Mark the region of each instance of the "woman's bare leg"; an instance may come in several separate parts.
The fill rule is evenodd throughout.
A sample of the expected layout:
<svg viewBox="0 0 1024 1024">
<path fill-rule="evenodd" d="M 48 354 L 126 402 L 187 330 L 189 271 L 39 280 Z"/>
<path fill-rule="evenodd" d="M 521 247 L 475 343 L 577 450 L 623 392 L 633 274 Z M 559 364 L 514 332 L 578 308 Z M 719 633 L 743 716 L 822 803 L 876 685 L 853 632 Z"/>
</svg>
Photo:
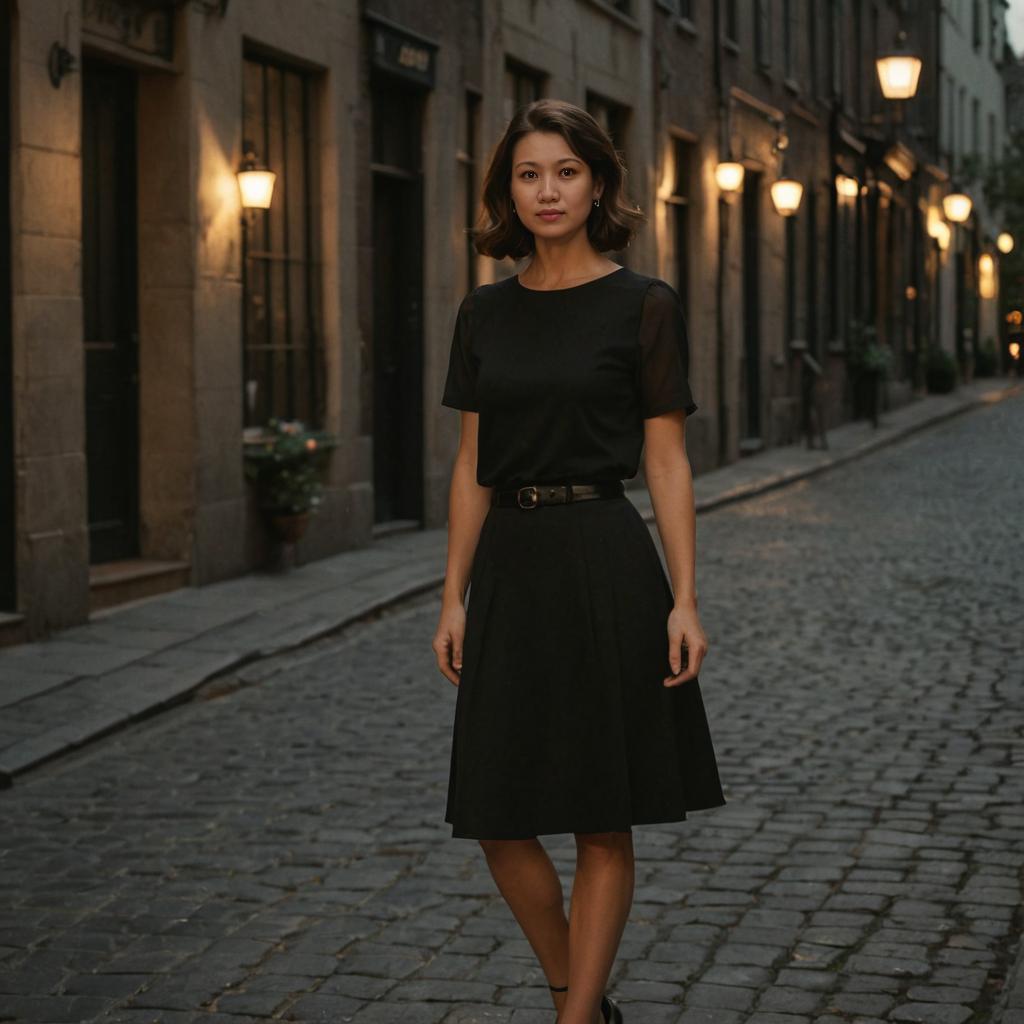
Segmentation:
<svg viewBox="0 0 1024 1024">
<path fill-rule="evenodd" d="M 570 969 L 568 998 L 558 1018 L 559 1024 L 591 1024 L 603 1021 L 600 1006 L 628 917 L 634 893 L 635 866 L 631 832 L 607 832 L 603 833 L 577 833 L 577 866 L 571 898 L 569 935 L 569 957 Z"/>
<path fill-rule="evenodd" d="M 569 924 L 565 914 L 563 893 L 557 872 L 548 854 L 537 838 L 522 840 L 480 840 L 491 873 L 498 887 L 539 960 L 549 985 L 560 987 L 568 984 L 569 960 Z M 560 1012 L 568 992 L 551 992 L 556 1010 Z"/>
<path fill-rule="evenodd" d="M 568 992 L 551 993 L 560 1024 L 603 1024 L 600 1005 L 632 903 L 634 883 L 632 833 L 577 833 L 577 867 L 571 900 L 570 919 L 566 919 L 560 881 L 548 854 L 538 840 L 480 840 L 494 880 L 538 958 L 549 984 L 570 986 Z"/>
</svg>

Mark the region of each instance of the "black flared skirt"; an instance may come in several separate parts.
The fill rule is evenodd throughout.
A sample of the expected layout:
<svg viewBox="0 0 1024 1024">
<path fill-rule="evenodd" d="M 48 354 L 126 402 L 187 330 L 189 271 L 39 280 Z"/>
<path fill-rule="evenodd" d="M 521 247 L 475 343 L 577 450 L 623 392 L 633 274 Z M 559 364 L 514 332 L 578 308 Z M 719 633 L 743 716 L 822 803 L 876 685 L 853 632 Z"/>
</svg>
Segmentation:
<svg viewBox="0 0 1024 1024">
<path fill-rule="evenodd" d="M 683 821 L 689 811 L 725 805 L 698 678 L 667 688 L 661 681 L 672 673 L 668 658 L 667 618 L 673 603 L 670 584 L 646 523 L 630 500 L 624 496 L 528 509 L 490 506 L 482 527 L 471 573 L 461 674 L 455 708 L 446 814 L 454 838 L 515 839 L 567 832 L 631 831 L 631 825 Z"/>
</svg>

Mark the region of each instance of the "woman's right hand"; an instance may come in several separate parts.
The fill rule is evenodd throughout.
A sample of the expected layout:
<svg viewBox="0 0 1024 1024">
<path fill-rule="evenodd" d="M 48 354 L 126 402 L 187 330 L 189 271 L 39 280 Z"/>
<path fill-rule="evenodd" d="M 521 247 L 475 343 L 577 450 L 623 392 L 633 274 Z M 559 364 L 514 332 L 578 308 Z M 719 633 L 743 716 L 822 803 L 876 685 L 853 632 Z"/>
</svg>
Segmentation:
<svg viewBox="0 0 1024 1024">
<path fill-rule="evenodd" d="M 462 602 L 452 600 L 443 603 L 438 627 L 432 645 L 440 670 L 455 686 L 459 685 L 462 666 L 463 642 L 465 633 L 466 611 Z"/>
</svg>

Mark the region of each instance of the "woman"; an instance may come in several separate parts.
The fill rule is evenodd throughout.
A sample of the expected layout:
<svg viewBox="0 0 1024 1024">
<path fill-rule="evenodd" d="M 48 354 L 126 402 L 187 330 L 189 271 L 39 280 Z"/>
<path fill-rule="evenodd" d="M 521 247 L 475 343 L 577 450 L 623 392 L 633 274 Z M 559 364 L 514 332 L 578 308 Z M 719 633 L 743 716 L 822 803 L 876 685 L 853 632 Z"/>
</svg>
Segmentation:
<svg viewBox="0 0 1024 1024">
<path fill-rule="evenodd" d="M 478 251 L 495 258 L 532 256 L 521 274 L 473 289 L 459 307 L 442 403 L 464 411 L 450 490 L 447 572 L 434 648 L 440 670 L 457 688 L 446 817 L 454 836 L 479 840 L 496 884 L 541 962 L 561 1024 L 623 1021 L 621 1009 L 604 993 L 633 898 L 634 866 L 631 825 L 685 820 L 687 811 L 725 804 L 697 677 L 708 646 L 697 612 L 695 577 L 695 510 L 685 442 L 685 417 L 697 408 L 689 389 L 687 335 L 679 296 L 667 283 L 620 266 L 600 253 L 626 248 L 641 214 L 623 200 L 625 170 L 608 135 L 587 112 L 569 103 L 541 99 L 519 110 L 496 148 L 485 179 L 483 203 L 493 222 L 475 238 Z M 568 921 L 557 872 L 537 836 L 569 832 L 575 833 L 577 862 Z M 637 471 L 642 446 L 647 483 L 671 576 L 671 587 L 649 531 L 622 487 Z"/>
</svg>

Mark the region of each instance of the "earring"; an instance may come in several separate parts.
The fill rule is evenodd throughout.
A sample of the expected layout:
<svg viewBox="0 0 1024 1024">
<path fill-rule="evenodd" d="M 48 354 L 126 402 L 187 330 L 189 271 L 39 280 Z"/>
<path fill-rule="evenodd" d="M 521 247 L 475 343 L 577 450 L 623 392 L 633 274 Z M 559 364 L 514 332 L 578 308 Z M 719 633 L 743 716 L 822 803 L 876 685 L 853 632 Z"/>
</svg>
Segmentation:
<svg viewBox="0 0 1024 1024">
<path fill-rule="evenodd" d="M 598 198 L 593 201 L 593 206 L 595 207 L 599 207 L 600 205 L 600 199 Z"/>
</svg>

